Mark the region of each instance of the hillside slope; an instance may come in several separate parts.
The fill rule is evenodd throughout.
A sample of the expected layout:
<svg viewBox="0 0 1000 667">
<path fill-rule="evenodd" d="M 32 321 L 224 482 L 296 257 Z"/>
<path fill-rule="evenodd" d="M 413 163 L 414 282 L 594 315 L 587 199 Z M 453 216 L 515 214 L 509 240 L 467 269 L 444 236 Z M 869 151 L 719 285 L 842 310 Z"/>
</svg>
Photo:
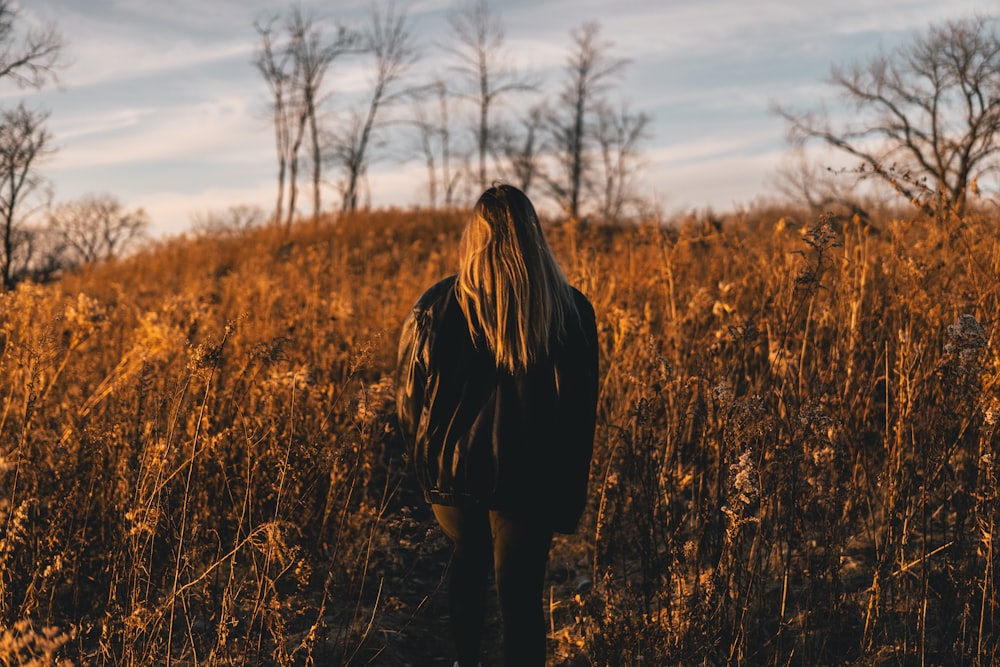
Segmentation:
<svg viewBox="0 0 1000 667">
<path fill-rule="evenodd" d="M 602 384 L 590 503 L 580 533 L 555 541 L 549 575 L 550 664 L 910 664 L 989 664 L 996 659 L 1000 600 L 995 586 L 1000 355 L 996 344 L 1000 259 L 996 221 L 984 216 L 943 231 L 916 220 L 888 219 L 864 228 L 850 221 L 800 220 L 764 211 L 716 223 L 695 220 L 676 228 L 550 226 L 549 239 L 570 280 L 593 300 L 600 325 Z M 83 664 L 449 664 L 443 596 L 437 593 L 448 550 L 416 493 L 394 425 L 391 375 L 399 324 L 422 289 L 455 270 L 462 213 L 390 211 L 232 237 L 173 239 L 120 262 L 89 268 L 48 286 L 25 285 L 0 297 L 0 629 L 0 660 L 19 665 L 47 652 Z"/>
</svg>

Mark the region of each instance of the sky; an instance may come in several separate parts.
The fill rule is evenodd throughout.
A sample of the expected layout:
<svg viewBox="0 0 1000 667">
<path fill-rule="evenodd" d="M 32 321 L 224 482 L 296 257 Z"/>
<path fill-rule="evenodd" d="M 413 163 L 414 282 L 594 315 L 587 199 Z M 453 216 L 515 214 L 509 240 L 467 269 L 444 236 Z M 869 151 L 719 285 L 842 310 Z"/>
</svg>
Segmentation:
<svg viewBox="0 0 1000 667">
<path fill-rule="evenodd" d="M 664 216 L 692 210 L 730 211 L 774 193 L 775 171 L 792 160 L 785 123 L 774 111 L 775 104 L 804 110 L 832 98 L 826 80 L 832 65 L 856 62 L 903 42 L 936 22 L 998 12 L 994 0 L 705 0 L 508 0 L 491 4 L 503 25 L 509 63 L 540 81 L 540 95 L 556 92 L 572 45 L 571 32 L 589 20 L 598 22 L 610 56 L 629 60 L 609 96 L 651 116 L 635 186 Z M 18 27 L 54 23 L 66 42 L 58 85 L 35 91 L 0 85 L 0 105 L 26 104 L 49 111 L 48 127 L 56 150 L 38 169 L 51 185 L 55 204 L 95 193 L 111 193 L 128 208 L 143 208 L 149 215 L 154 236 L 180 233 L 191 227 L 192 219 L 243 204 L 272 210 L 277 189 L 276 162 L 267 88 L 251 61 L 259 41 L 253 22 L 291 9 L 292 2 L 281 0 L 19 0 Z M 390 135 L 374 156 L 366 185 L 373 207 L 424 205 L 428 201 L 425 168 L 407 137 Z M 408 77 L 414 84 L 449 71 L 447 14 L 462 6 L 458 0 L 396 0 L 409 17 L 422 57 Z M 327 111 L 333 119 L 360 105 L 370 79 L 370 62 L 359 56 L 336 61 L 329 75 L 333 91 Z M 299 0 L 298 7 L 326 25 L 364 26 L 371 0 Z M 498 112 L 511 116 L 531 100 L 510 100 Z M 323 192 L 327 207 L 338 203 L 334 189 Z M 465 116 L 455 118 L 455 132 L 464 132 Z"/>
</svg>

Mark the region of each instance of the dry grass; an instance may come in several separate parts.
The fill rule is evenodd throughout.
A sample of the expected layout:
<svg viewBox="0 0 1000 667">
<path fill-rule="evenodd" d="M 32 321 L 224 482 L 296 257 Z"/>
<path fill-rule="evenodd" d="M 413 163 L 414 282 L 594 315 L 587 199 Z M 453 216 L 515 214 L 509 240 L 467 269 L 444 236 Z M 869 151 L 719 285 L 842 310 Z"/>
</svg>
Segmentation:
<svg viewBox="0 0 1000 667">
<path fill-rule="evenodd" d="M 1000 598 L 995 585 L 1000 354 L 995 340 L 1000 302 L 1000 243 L 995 217 L 974 217 L 946 229 L 890 216 L 870 229 L 831 219 L 798 221 L 762 209 L 717 223 L 692 219 L 674 228 L 552 227 L 549 238 L 572 282 L 590 296 L 598 313 L 602 350 L 602 389 L 590 504 L 579 534 L 556 540 L 550 570 L 551 656 L 558 665 L 843 665 L 989 665 L 996 662 Z M 172 240 L 127 261 L 91 269 L 44 288 L 26 285 L 0 299 L 0 664 L 194 665 L 450 664 L 439 584 L 448 551 L 415 490 L 393 422 L 391 375 L 398 325 L 419 292 L 454 269 L 461 214 L 386 212 L 345 220 L 225 237 Z"/>
</svg>

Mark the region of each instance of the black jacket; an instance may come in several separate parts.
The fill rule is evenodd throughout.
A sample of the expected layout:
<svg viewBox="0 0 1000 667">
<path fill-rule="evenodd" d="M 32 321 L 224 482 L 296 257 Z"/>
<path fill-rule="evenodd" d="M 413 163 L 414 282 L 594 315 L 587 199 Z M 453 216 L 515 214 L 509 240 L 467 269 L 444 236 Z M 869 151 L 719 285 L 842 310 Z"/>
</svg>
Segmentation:
<svg viewBox="0 0 1000 667">
<path fill-rule="evenodd" d="M 593 444 L 598 386 L 597 334 L 593 308 L 584 295 L 573 289 L 578 316 L 567 322 L 565 334 L 553 344 L 548 359 L 537 362 L 526 371 L 513 373 L 498 367 L 485 343 L 475 344 L 455 292 L 454 275 L 435 284 L 421 296 L 404 322 L 399 348 L 397 371 L 397 407 L 401 428 L 408 443 L 418 479 L 428 502 L 447 505 L 475 504 L 541 518 L 556 532 L 573 532 L 584 509 Z"/>
</svg>

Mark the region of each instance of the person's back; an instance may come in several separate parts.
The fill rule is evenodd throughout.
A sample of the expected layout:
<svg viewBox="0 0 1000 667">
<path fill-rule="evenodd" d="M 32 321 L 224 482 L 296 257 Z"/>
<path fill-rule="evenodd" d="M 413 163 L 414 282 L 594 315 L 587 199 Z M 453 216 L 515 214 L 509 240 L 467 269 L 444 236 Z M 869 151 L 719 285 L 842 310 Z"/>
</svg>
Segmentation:
<svg viewBox="0 0 1000 667">
<path fill-rule="evenodd" d="M 478 663 L 486 585 L 492 555 L 504 621 L 505 665 L 545 665 L 545 632 L 540 598 L 552 532 L 573 532 L 583 511 L 594 435 L 597 394 L 597 348 L 595 316 L 588 299 L 568 284 L 550 252 L 530 200 L 514 187 L 499 185 L 483 194 L 463 235 L 460 273 L 437 283 L 419 299 L 402 326 L 397 372 L 397 405 L 401 428 L 409 443 L 418 480 L 442 528 L 455 544 L 449 591 L 452 627 L 460 666 Z"/>
</svg>

